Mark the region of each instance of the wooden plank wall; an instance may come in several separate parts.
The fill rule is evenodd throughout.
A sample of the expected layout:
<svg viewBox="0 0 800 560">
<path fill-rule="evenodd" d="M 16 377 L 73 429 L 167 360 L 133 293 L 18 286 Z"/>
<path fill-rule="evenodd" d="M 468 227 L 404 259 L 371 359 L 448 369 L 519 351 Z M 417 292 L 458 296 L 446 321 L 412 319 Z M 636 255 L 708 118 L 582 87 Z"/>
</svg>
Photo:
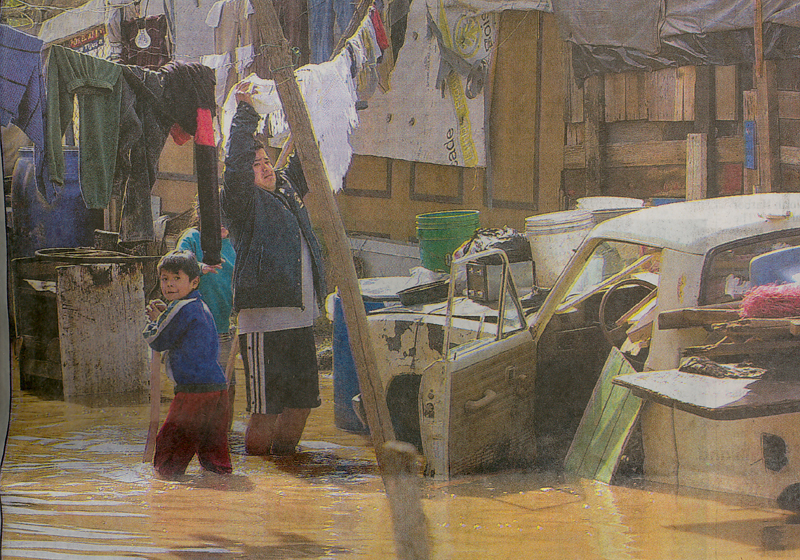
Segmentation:
<svg viewBox="0 0 800 560">
<path fill-rule="evenodd" d="M 746 114 L 746 102 L 754 91 L 752 69 L 744 66 L 714 67 L 710 80 L 695 67 L 672 68 L 651 72 L 634 72 L 604 75 L 603 100 L 605 104 L 599 132 L 602 174 L 600 194 L 644 198 L 686 196 L 687 138 L 689 134 L 717 132 L 716 137 L 708 136 L 708 196 L 753 192 L 751 187 L 759 182 L 757 171 L 744 169 L 744 120 L 755 118 Z M 592 194 L 585 189 L 587 175 L 592 175 L 591 156 L 595 149 L 590 134 L 596 127 L 586 106 L 585 84 L 578 83 L 572 75 L 567 53 L 568 90 L 565 96 L 564 190 L 569 202 L 582 195 Z M 775 82 L 780 142 L 780 192 L 800 191 L 800 61 L 778 61 Z M 701 87 L 710 87 L 713 95 L 707 108 L 697 106 Z M 701 112 L 710 107 L 714 117 L 710 122 Z"/>
</svg>

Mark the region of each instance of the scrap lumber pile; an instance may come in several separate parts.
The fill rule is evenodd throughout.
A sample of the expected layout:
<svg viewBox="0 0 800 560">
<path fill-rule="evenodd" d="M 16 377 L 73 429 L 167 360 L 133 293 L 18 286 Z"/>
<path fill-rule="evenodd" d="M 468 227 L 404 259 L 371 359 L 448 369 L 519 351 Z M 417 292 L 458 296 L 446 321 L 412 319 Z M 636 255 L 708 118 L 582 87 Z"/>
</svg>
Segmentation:
<svg viewBox="0 0 800 560">
<path fill-rule="evenodd" d="M 695 356 L 716 357 L 761 354 L 800 348 L 800 315 L 787 317 L 742 317 L 742 305 L 746 302 L 737 302 L 726 306 L 704 306 L 674 310 L 660 313 L 658 317 L 659 328 L 663 330 L 697 327 L 704 327 L 708 332 L 707 344 L 689 347 L 684 350 L 684 356 Z"/>
</svg>

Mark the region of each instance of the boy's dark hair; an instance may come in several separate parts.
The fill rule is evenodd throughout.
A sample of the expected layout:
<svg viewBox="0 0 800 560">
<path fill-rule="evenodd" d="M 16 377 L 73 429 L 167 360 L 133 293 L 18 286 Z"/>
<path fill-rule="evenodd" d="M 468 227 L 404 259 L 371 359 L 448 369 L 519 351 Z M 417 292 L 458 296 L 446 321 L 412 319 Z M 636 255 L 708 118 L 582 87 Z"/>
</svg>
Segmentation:
<svg viewBox="0 0 800 560">
<path fill-rule="evenodd" d="M 187 250 L 173 250 L 162 257 L 159 262 L 157 268 L 159 273 L 164 269 L 169 272 L 176 273 L 182 271 L 187 274 L 190 280 L 199 277 L 199 265 L 194 253 Z"/>
</svg>

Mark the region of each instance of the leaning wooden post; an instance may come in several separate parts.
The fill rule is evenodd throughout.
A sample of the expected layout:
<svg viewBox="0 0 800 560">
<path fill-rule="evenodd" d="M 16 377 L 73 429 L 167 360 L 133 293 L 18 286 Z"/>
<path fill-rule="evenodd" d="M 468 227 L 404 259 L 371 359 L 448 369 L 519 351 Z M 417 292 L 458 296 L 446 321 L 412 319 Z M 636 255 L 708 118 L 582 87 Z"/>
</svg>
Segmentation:
<svg viewBox="0 0 800 560">
<path fill-rule="evenodd" d="M 409 443 L 397 441 L 391 441 L 384 446 L 384 457 L 383 478 L 392 513 L 396 550 L 398 560 L 428 560 L 430 552 L 428 522 L 423 510 L 421 500 L 421 479 L 418 454 L 415 447 Z"/>
<path fill-rule="evenodd" d="M 382 461 L 383 444 L 394 439 L 394 433 L 368 329 L 366 315 L 348 240 L 328 178 L 305 103 L 294 76 L 294 69 L 288 43 L 283 35 L 279 21 L 271 0 L 253 0 L 257 27 L 262 37 L 260 51 L 267 59 L 286 118 L 310 188 L 317 198 L 315 204 L 309 207 L 313 214 L 314 225 L 321 230 L 324 243 L 328 251 L 328 259 L 337 280 L 350 342 L 371 435 L 379 466 Z"/>
</svg>

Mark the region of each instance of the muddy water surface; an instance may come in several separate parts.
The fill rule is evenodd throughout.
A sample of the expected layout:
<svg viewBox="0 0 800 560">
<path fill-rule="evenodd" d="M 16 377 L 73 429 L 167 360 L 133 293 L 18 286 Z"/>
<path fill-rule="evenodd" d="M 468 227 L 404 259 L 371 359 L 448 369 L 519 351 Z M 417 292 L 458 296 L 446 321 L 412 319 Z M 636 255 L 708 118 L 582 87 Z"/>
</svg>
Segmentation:
<svg viewBox="0 0 800 560">
<path fill-rule="evenodd" d="M 231 444 L 234 473 L 227 477 L 203 473 L 194 459 L 182 481 L 168 482 L 154 478 L 151 465 L 141 462 L 150 405 L 88 406 L 44 399 L 15 389 L 12 404 L 12 420 L 1 477 L 3 515 L 2 558 L 67 559 L 89 558 L 120 559 L 308 559 L 395 558 L 389 506 L 369 440 L 334 428 L 331 376 L 322 375 L 323 406 L 313 412 L 297 458 L 269 459 L 246 456 L 243 451 L 244 395 L 238 395 Z M 735 559 L 800 557 L 800 525 L 795 517 L 764 501 L 637 484 L 621 488 L 583 480 L 565 481 L 555 473 L 513 473 L 460 477 L 447 483 L 424 481 L 423 507 L 429 523 L 431 559 Z M 165 378 L 162 420 L 172 390 Z"/>
</svg>

